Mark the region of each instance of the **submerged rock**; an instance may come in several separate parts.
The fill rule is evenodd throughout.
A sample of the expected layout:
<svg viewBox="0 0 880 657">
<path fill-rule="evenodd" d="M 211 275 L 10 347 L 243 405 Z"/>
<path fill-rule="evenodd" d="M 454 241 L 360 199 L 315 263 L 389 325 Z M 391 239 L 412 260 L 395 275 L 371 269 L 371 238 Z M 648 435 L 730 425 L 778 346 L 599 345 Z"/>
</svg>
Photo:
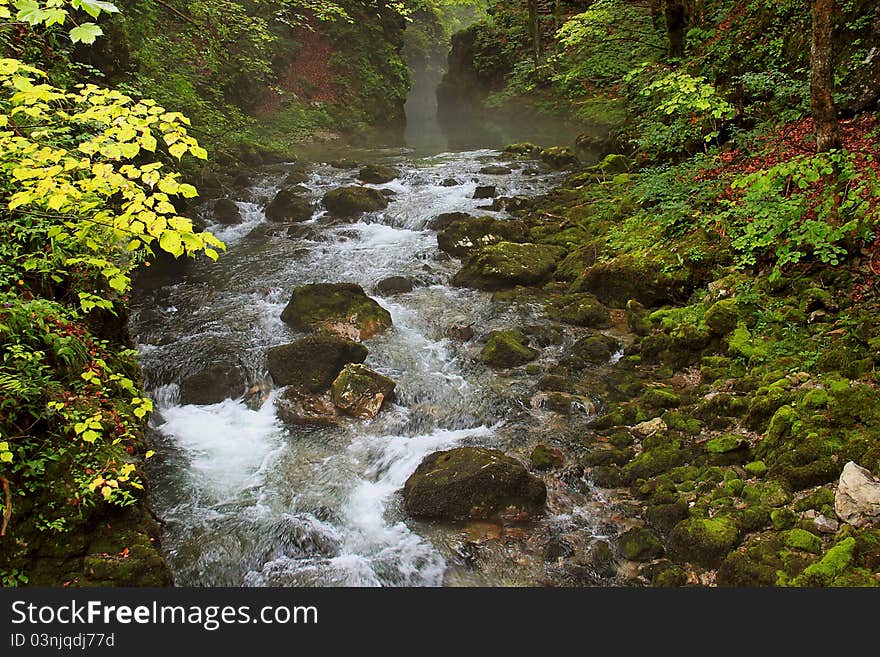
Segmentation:
<svg viewBox="0 0 880 657">
<path fill-rule="evenodd" d="M 276 399 L 275 404 L 278 417 L 284 422 L 290 425 L 297 426 L 309 425 L 326 426 L 335 424 L 338 420 L 338 414 L 329 394 L 314 394 L 294 386 L 290 386 L 280 393 Z"/>
<path fill-rule="evenodd" d="M 540 470 L 547 470 L 564 466 L 564 456 L 561 450 L 550 447 L 544 444 L 538 444 L 532 451 L 530 457 L 530 462 L 533 469 Z"/>
<path fill-rule="evenodd" d="M 399 177 L 400 173 L 398 169 L 392 166 L 376 164 L 368 164 L 361 168 L 358 175 L 359 179 L 366 183 L 375 184 L 383 184 L 391 181 Z"/>
<path fill-rule="evenodd" d="M 507 175 L 512 173 L 512 169 L 509 167 L 501 165 L 490 165 L 482 167 L 479 171 L 480 174 L 489 175 Z"/>
<path fill-rule="evenodd" d="M 485 290 L 497 290 L 514 287 L 518 285 L 533 285 L 545 281 L 553 272 L 557 263 L 565 254 L 565 249 L 561 247 L 541 244 L 498 242 L 483 249 L 468 259 L 464 266 L 453 278 L 453 284 L 460 287 L 472 287 Z"/>
<path fill-rule="evenodd" d="M 474 199 L 486 199 L 493 198 L 496 194 L 496 186 L 477 186 L 472 197 Z"/>
<path fill-rule="evenodd" d="M 391 315 L 374 300 L 368 296 L 358 284 L 339 283 L 337 284 L 312 284 L 295 288 L 291 298 L 281 315 L 281 320 L 299 330 L 333 334 L 356 341 L 365 340 L 389 328 L 392 324 Z"/>
<path fill-rule="evenodd" d="M 461 182 L 454 178 L 447 178 L 438 183 L 443 187 L 449 187 L 458 186 L 462 184 Z"/>
<path fill-rule="evenodd" d="M 384 296 L 390 296 L 403 293 L 411 292 L 414 288 L 413 281 L 409 278 L 401 276 L 393 276 L 381 280 L 377 284 L 377 291 Z"/>
<path fill-rule="evenodd" d="M 848 461 L 844 467 L 839 479 L 834 505 L 836 514 L 845 522 L 858 528 L 863 526 L 880 524 L 880 482 L 873 477 L 870 471 L 857 465 L 852 461 Z"/>
<path fill-rule="evenodd" d="M 345 186 L 328 191 L 323 198 L 323 204 L 330 214 L 339 217 L 351 217 L 361 213 L 381 210 L 387 208 L 388 200 L 380 191 L 372 188 L 359 186 Z"/>
<path fill-rule="evenodd" d="M 385 400 L 392 397 L 396 384 L 393 380 L 374 371 L 361 364 L 350 364 L 345 366 L 332 385 L 331 393 L 333 404 L 344 413 L 359 419 L 371 419 L 377 415 Z"/>
<path fill-rule="evenodd" d="M 275 222 L 299 222 L 306 221 L 311 218 L 314 211 L 314 207 L 311 201 L 301 195 L 296 189 L 281 189 L 265 209 L 266 219 Z"/>
<path fill-rule="evenodd" d="M 403 491 L 405 511 L 411 516 L 419 518 L 464 519 L 498 519 L 504 521 L 522 521 L 541 513 L 546 501 L 547 491 L 543 481 L 529 473 L 523 464 L 497 450 L 474 447 L 463 447 L 434 453 L 426 457 L 406 482 Z"/>
<path fill-rule="evenodd" d="M 517 331 L 496 331 L 491 334 L 481 353 L 481 360 L 492 368 L 510 368 L 519 366 L 536 359 L 540 352 L 528 346 L 528 340 L 523 334 Z"/>
<path fill-rule="evenodd" d="M 345 366 L 350 363 L 362 363 L 368 354 L 366 347 L 350 340 L 333 336 L 310 336 L 288 344 L 271 348 L 268 353 L 268 370 L 275 384 L 281 386 L 292 385 L 308 392 L 319 393 L 329 389 L 334 381 Z"/>
<path fill-rule="evenodd" d="M 237 204 L 233 201 L 229 199 L 220 199 L 215 202 L 213 216 L 218 223 L 229 225 L 241 223 L 242 219 L 241 213 Z"/>
<path fill-rule="evenodd" d="M 526 229 L 522 222 L 500 220 L 489 217 L 467 217 L 455 220 L 441 230 L 437 236 L 438 245 L 441 250 L 455 257 L 462 258 L 486 246 L 503 242 L 519 242 L 526 239 Z"/>
<path fill-rule="evenodd" d="M 238 367 L 227 364 L 213 364 L 196 374 L 184 378 L 180 384 L 180 400 L 182 404 L 208 405 L 218 403 L 228 399 L 234 399 L 242 396 L 245 392 L 246 382 L 244 375 Z"/>
</svg>

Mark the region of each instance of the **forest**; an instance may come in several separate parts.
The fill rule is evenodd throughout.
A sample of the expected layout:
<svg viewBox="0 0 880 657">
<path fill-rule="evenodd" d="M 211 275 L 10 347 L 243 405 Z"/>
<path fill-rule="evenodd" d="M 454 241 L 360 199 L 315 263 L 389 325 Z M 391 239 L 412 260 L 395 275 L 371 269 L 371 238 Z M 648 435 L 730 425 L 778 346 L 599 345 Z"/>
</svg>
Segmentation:
<svg viewBox="0 0 880 657">
<path fill-rule="evenodd" d="M 871 0 L 0 0 L 0 580 L 3 586 L 445 586 L 880 587 L 880 4 Z"/>
</svg>

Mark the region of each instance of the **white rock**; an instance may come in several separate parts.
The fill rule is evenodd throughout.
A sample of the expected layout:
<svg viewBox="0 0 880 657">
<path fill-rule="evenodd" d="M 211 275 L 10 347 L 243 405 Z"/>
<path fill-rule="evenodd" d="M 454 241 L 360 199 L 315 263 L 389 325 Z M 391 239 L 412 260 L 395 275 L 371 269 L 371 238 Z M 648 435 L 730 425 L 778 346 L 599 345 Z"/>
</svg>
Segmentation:
<svg viewBox="0 0 880 657">
<path fill-rule="evenodd" d="M 822 533 L 833 534 L 837 532 L 839 527 L 839 521 L 832 519 L 820 514 L 814 520 L 814 525 L 817 530 Z"/>
<path fill-rule="evenodd" d="M 835 498 L 835 511 L 840 519 L 858 528 L 871 524 L 880 524 L 880 482 L 873 477 L 870 471 L 850 461 L 845 465 L 840 477 Z"/>
<path fill-rule="evenodd" d="M 668 428 L 665 422 L 662 418 L 658 417 L 651 420 L 640 423 L 631 428 L 631 432 L 638 438 L 647 438 L 661 431 L 664 431 Z"/>
</svg>

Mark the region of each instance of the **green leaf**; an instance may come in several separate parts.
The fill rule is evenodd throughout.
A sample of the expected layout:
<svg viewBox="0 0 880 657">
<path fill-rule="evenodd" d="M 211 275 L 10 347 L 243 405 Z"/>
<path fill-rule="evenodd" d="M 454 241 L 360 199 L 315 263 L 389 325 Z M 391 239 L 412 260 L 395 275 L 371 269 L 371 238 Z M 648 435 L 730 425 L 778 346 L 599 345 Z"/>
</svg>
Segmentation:
<svg viewBox="0 0 880 657">
<path fill-rule="evenodd" d="M 68 32 L 73 43 L 77 43 L 81 42 L 87 44 L 93 44 L 98 36 L 104 35 L 102 29 L 97 25 L 93 23 L 84 23 L 72 29 Z"/>
<path fill-rule="evenodd" d="M 102 11 L 109 13 L 118 13 L 119 9 L 114 4 L 100 0 L 72 0 L 72 6 L 83 10 L 94 18 L 98 17 Z"/>
</svg>

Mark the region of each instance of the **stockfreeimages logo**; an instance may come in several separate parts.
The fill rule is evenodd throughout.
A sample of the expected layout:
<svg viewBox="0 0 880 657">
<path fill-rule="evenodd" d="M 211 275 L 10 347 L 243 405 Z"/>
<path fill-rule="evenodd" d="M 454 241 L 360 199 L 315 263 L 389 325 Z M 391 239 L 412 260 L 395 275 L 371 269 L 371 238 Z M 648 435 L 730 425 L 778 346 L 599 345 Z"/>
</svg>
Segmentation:
<svg viewBox="0 0 880 657">
<path fill-rule="evenodd" d="M 302 624 L 318 624 L 318 609 L 314 606 L 264 606 L 256 610 L 248 605 L 239 606 L 203 605 L 168 605 L 155 602 L 145 605 L 110 605 L 98 600 L 91 600 L 84 603 L 74 600 L 60 604 L 35 604 L 20 600 L 11 603 L 12 625 L 27 625 L 29 629 L 43 625 L 131 625 L 183 625 L 198 626 L 208 631 L 214 631 L 225 625 L 258 624 L 271 625 Z"/>
</svg>

